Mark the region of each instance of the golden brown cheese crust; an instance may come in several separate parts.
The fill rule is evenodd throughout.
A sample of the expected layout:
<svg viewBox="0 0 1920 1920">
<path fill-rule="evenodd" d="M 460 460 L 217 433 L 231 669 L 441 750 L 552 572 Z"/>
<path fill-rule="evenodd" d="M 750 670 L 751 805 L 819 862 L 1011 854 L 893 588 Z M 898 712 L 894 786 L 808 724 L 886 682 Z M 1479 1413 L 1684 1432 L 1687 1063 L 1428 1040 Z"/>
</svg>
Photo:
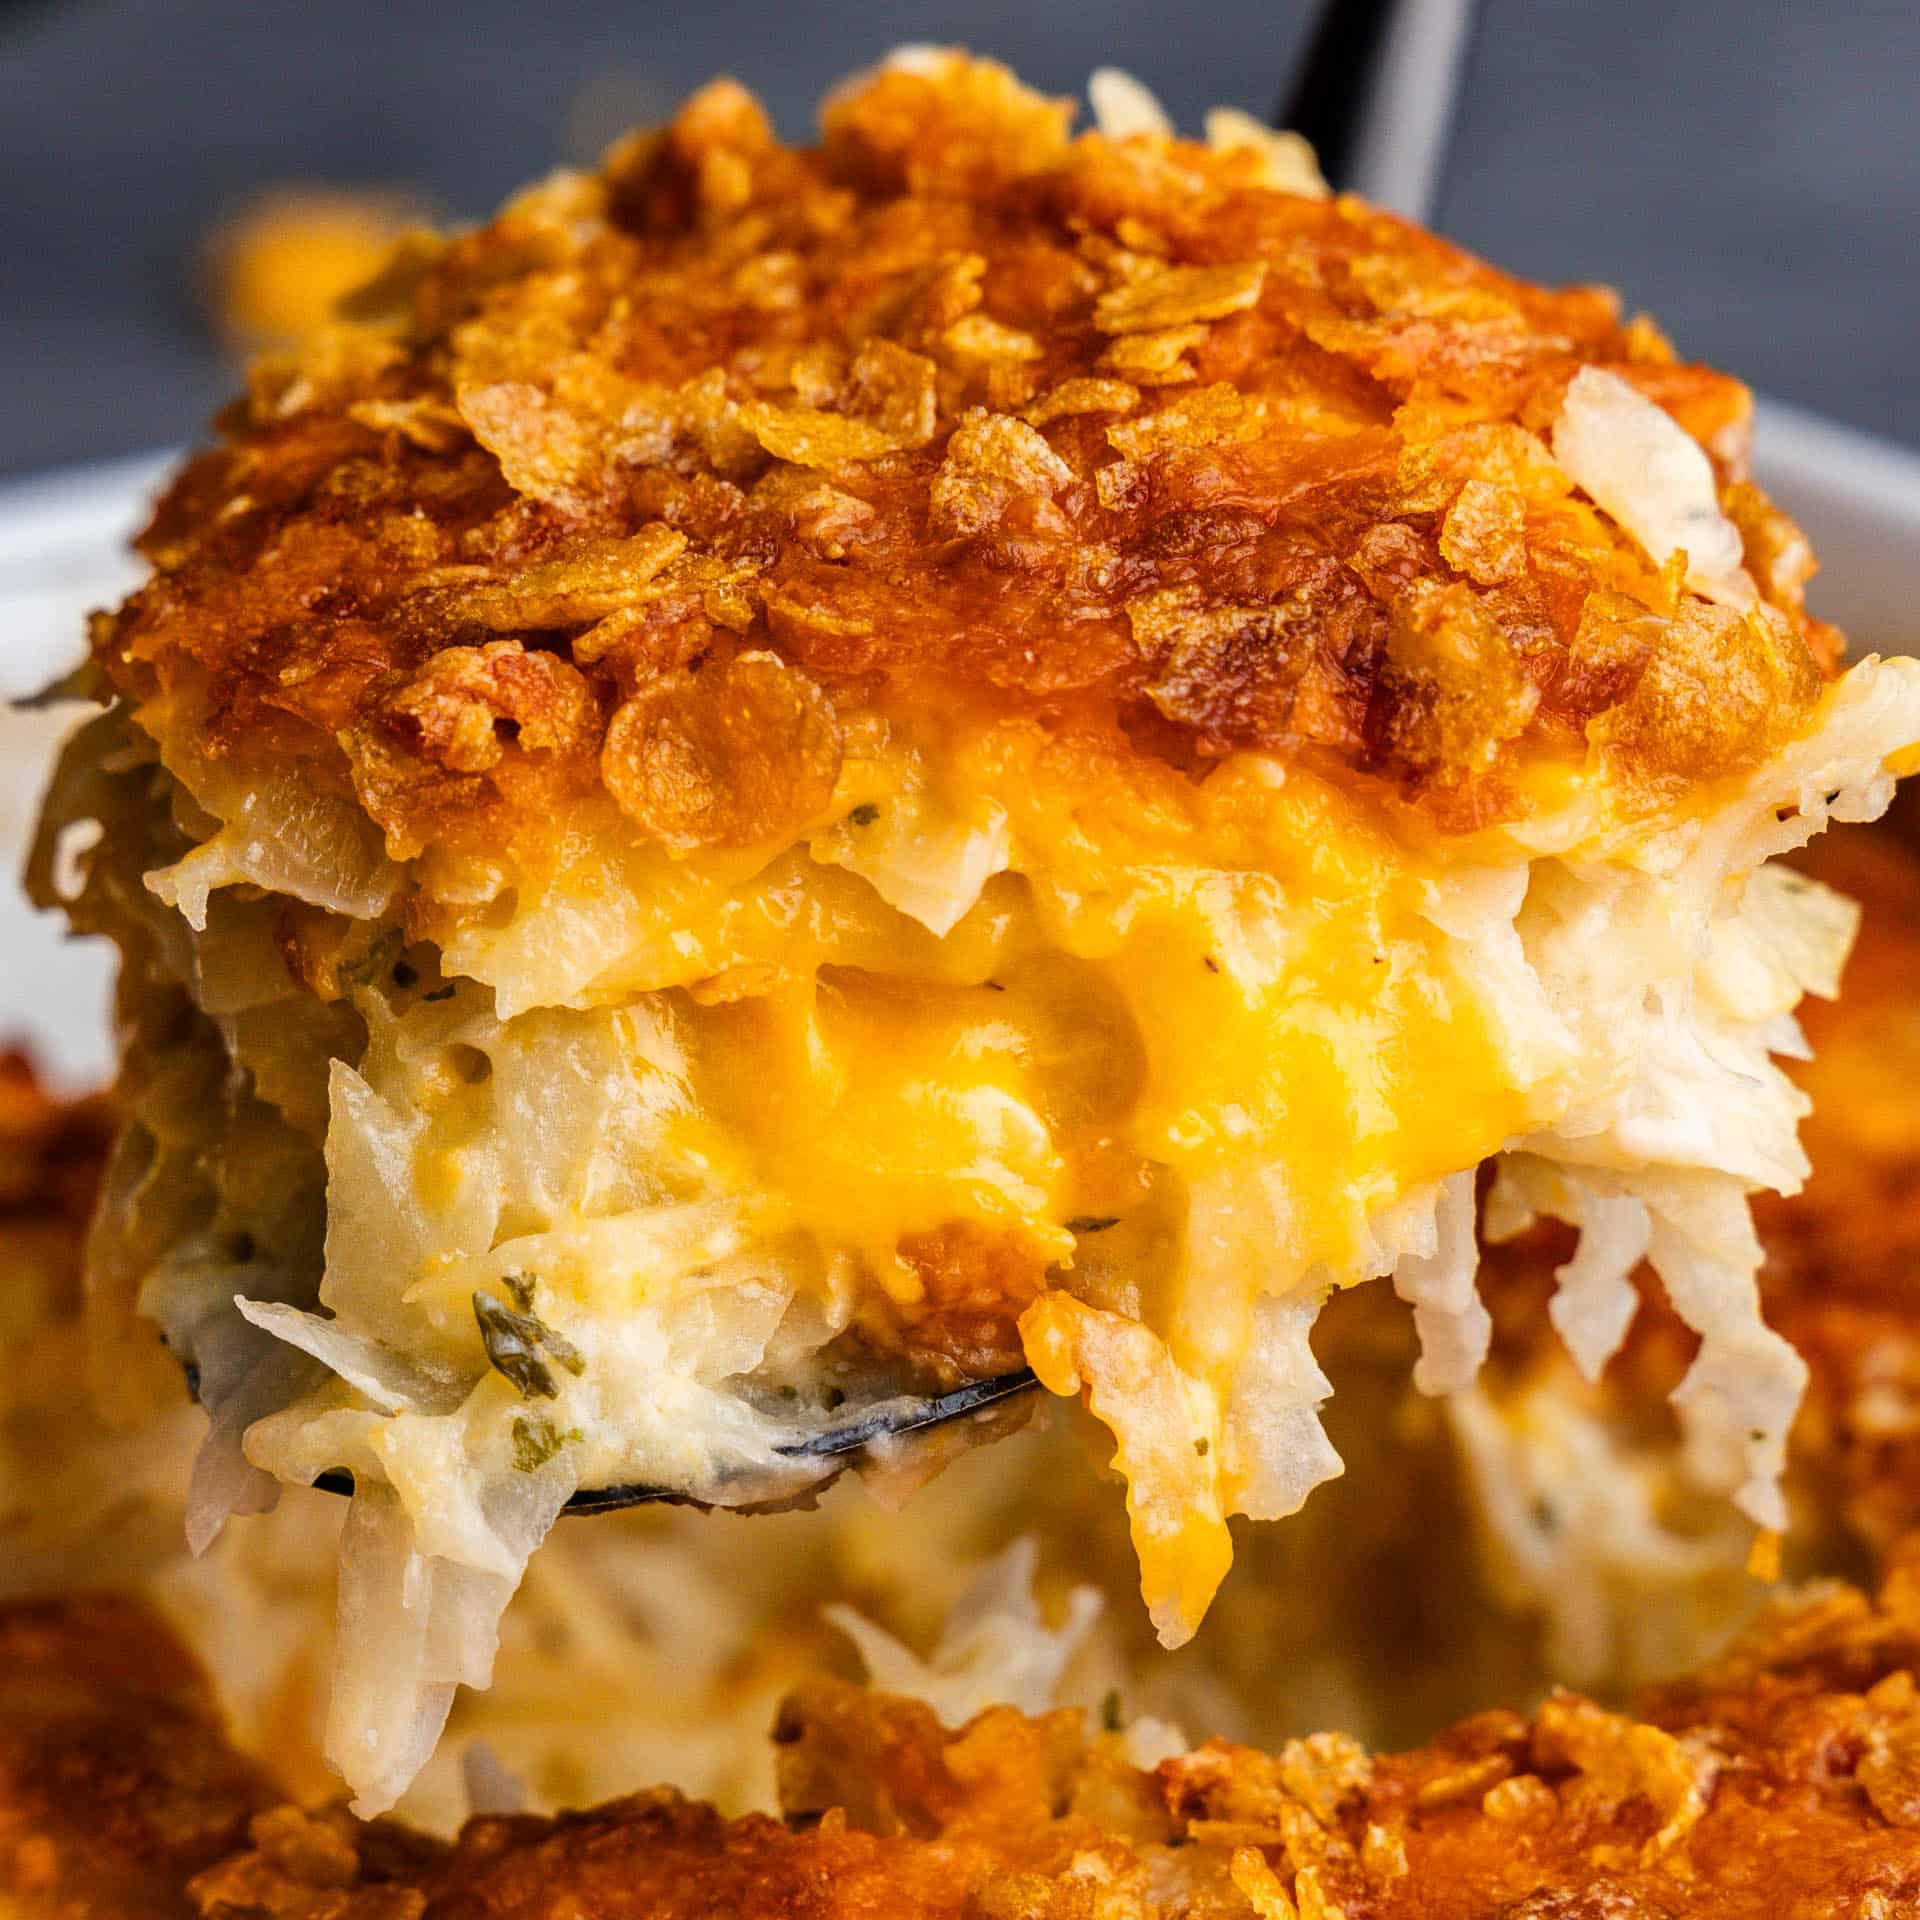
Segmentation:
<svg viewBox="0 0 1920 1920">
<path fill-rule="evenodd" d="M 27 1920 L 166 1920 L 196 1911 L 185 1890 L 189 1877 L 245 1844 L 250 1816 L 272 1805 L 277 1793 L 263 1770 L 234 1752 L 225 1740 L 205 1675 L 155 1615 L 133 1600 L 104 1595 L 0 1604 L 0 1911 Z"/>
<path fill-rule="evenodd" d="M 1645 1698 L 1635 1719 L 1559 1693 L 1530 1718 L 1494 1708 L 1412 1752 L 1374 1756 L 1340 1733 L 1291 1742 L 1275 1756 L 1215 1741 L 1146 1773 L 1126 1764 L 1118 1738 L 1089 1734 L 1077 1710 L 1033 1719 L 999 1708 L 952 1732 L 922 1705 L 823 1681 L 794 1697 L 778 1724 L 786 1821 L 757 1816 L 730 1822 L 663 1791 L 556 1818 L 478 1818 L 452 1848 L 287 1807 L 253 1819 L 250 1845 L 197 1875 L 189 1893 L 203 1920 L 567 1920 L 879 1920 L 1156 1920 L 1180 1914 L 1257 1915 L 1269 1920 L 1777 1920 L 1780 1915 L 1904 1915 L 1920 1897 L 1920 1565 L 1910 1556 L 1895 1563 L 1877 1602 L 1840 1587 L 1780 1610 L 1707 1671 Z M 93 1775 L 82 1767 L 63 1819 L 89 1816 Z M 132 1909 L 84 1900 L 67 1910 L 97 1920 Z M 52 1678 L 79 1694 L 97 1684 L 86 1666 Z M 126 1711 L 110 1685 L 98 1711 Z M 145 1912 L 174 1912 L 161 1888 Z"/>
<path fill-rule="evenodd" d="M 71 1236 L 77 1256 L 77 1235 L 87 1222 L 114 1130 L 111 1107 L 103 1097 L 64 1101 L 50 1094 L 40 1081 L 26 1052 L 0 1048 L 0 1234 L 19 1235 Z"/>
<path fill-rule="evenodd" d="M 1524 811 L 1512 776 L 1528 752 L 1611 742 L 1621 778 L 1685 782 L 1749 763 L 1798 723 L 1836 657 L 1835 636 L 1804 614 L 1805 542 L 1744 478 L 1748 393 L 1727 376 L 1686 364 L 1601 289 L 1538 289 L 1360 202 L 1276 190 L 1256 149 L 1068 135 L 1069 106 L 1025 93 L 998 67 L 958 60 L 881 70 L 829 102 L 817 149 L 780 146 L 753 98 L 728 81 L 694 95 L 667 130 L 619 145 L 596 175 L 555 177 L 451 244 L 419 239 L 357 305 L 364 322 L 260 367 L 214 449 L 179 475 L 142 543 L 157 577 L 96 629 L 95 656 L 121 691 L 181 690 L 201 750 L 254 769 L 297 761 L 314 782 L 355 795 L 401 855 L 456 835 L 540 834 L 603 784 L 638 827 L 677 851 L 768 840 L 819 814 L 856 715 L 892 701 L 1039 716 L 1054 732 L 1191 771 L 1250 747 L 1389 778 L 1457 829 Z M 1752 620 L 1689 595 L 1573 489 L 1540 438 L 1582 366 L 1613 369 L 1706 446 L 1761 591 L 1782 619 Z"/>
</svg>

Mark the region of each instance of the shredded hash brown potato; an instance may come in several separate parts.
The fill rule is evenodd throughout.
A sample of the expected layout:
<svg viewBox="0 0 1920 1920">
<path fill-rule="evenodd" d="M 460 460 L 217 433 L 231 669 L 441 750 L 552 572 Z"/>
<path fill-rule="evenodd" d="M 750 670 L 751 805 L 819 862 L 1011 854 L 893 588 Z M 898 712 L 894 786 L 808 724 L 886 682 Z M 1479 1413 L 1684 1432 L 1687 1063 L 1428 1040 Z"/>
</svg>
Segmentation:
<svg viewBox="0 0 1920 1920">
<path fill-rule="evenodd" d="M 971 1453 L 915 1498 L 910 1526 L 853 1481 L 828 1491 L 819 1511 L 733 1520 L 662 1507 L 564 1525 L 535 1562 L 503 1621 L 500 1681 L 455 1701 L 445 1740 L 400 1807 L 414 1824 L 450 1833 L 468 1810 L 462 1759 L 480 1742 L 520 1778 L 536 1810 L 591 1803 L 647 1778 L 740 1813 L 773 1805 L 775 1778 L 764 1734 L 783 1695 L 802 1679 L 854 1675 L 862 1662 L 823 1610 L 834 1602 L 915 1655 L 931 1655 L 938 1627 L 982 1569 L 1024 1533 L 1039 1550 L 1034 1586 L 1051 1619 L 1089 1584 L 1107 1600 L 1062 1674 L 1055 1698 L 1094 1707 L 1111 1693 L 1164 1722 L 1275 1742 L 1304 1727 L 1336 1720 L 1380 1741 L 1415 1739 L 1485 1694 L 1537 1687 L 1528 1638 L 1473 1597 L 1465 1527 L 1435 1408 L 1401 1407 L 1411 1355 L 1408 1328 L 1357 1293 L 1337 1303 L 1323 1330 L 1341 1390 L 1330 1429 L 1356 1470 L 1290 1526 L 1251 1536 L 1217 1604 L 1220 1632 L 1169 1659 L 1128 1597 L 1136 1573 L 1123 1515 L 1099 1482 L 1091 1422 L 1039 1422 L 1001 1447 Z M 52 1100 L 17 1053 L 0 1063 L 0 1332 L 19 1363 L 0 1371 L 0 1596 L 136 1585 L 210 1669 L 243 1746 L 270 1754 L 287 1790 L 314 1797 L 331 1790 L 323 1743 L 341 1501 L 302 1489 L 189 1559 L 182 1534 L 183 1490 L 203 1425 L 169 1362 L 153 1416 L 129 1427 L 103 1421 L 86 1392 L 81 1283 L 82 1237 L 111 1142 L 108 1103 Z M 1378 1569 L 1410 1554 L 1433 1580 L 1381 1580 Z M 1437 1554 L 1452 1542 L 1442 1595 Z"/>
<path fill-rule="evenodd" d="M 1920 1563 L 1897 1555 L 1877 1601 L 1837 1585 L 1780 1606 L 1720 1661 L 1618 1716 L 1573 1693 L 1554 1693 L 1532 1717 L 1493 1707 L 1412 1752 L 1374 1754 L 1346 1734 L 1324 1731 L 1269 1754 L 1217 1740 L 1139 1768 L 1122 1731 L 1098 1731 L 1078 1709 L 1030 1717 L 998 1706 L 953 1729 L 921 1703 L 825 1681 L 800 1689 L 775 1725 L 784 1816 L 730 1820 L 664 1789 L 558 1817 L 478 1816 L 452 1847 L 332 1809 L 272 1804 L 265 1775 L 226 1744 L 188 1657 L 130 1603 L 75 1601 L 0 1608 L 0 1895 L 22 1919 L 522 1920 L 590 1912 L 607 1920 L 861 1920 L 1168 1920 L 1209 1914 L 1291 1920 L 1764 1920 L 1846 1914 L 1892 1920 L 1919 1902 Z"/>
<path fill-rule="evenodd" d="M 1804 1364 L 1759 1317 L 1749 1193 L 1799 1185 L 1793 1007 L 1835 986 L 1854 911 L 1767 865 L 1829 822 L 1875 815 L 1920 735 L 1920 664 L 1869 660 L 1838 674 L 1838 638 L 1805 614 L 1806 543 L 1745 479 L 1746 395 L 1592 292 L 1534 289 L 1318 184 L 1294 148 L 1224 119 L 1190 143 L 1109 77 L 1094 134 L 991 64 L 924 50 L 859 78 L 827 103 L 818 148 L 781 147 L 748 94 L 722 81 L 586 175 L 556 175 L 472 235 L 407 244 L 334 328 L 263 364 L 143 537 L 152 581 L 96 626 L 85 686 L 109 701 L 57 770 L 32 886 L 122 946 L 125 1120 L 90 1258 L 95 1373 L 123 1412 L 162 1394 L 158 1323 L 212 1415 L 187 1506 L 193 1544 L 329 1470 L 352 1473 L 329 1752 L 369 1812 L 390 1805 L 427 1760 L 457 1691 L 490 1683 L 503 1608 L 574 1490 L 640 1481 L 710 1505 L 759 1506 L 810 1490 L 802 1443 L 838 1412 L 1027 1365 L 1111 1429 L 1152 1624 L 1169 1647 L 1193 1635 L 1231 1564 L 1233 1517 L 1284 1518 L 1338 1471 L 1310 1329 L 1332 1291 L 1386 1275 L 1414 1312 L 1424 1390 L 1468 1389 L 1492 1334 L 1477 1288 L 1484 1167 L 1502 1228 L 1553 1215 L 1583 1231 L 1552 1320 L 1589 1373 L 1627 1336 L 1643 1254 L 1698 1348 L 1677 1388 L 1688 1486 L 1772 1530 Z"/>
<path fill-rule="evenodd" d="M 1054 1699 L 1094 1707 L 1112 1693 L 1161 1722 L 1276 1743 L 1305 1727 L 1338 1722 L 1380 1742 L 1414 1740 L 1491 1693 L 1523 1695 L 1541 1683 L 1530 1637 L 1475 1597 L 1466 1523 L 1435 1406 L 1402 1404 L 1411 1355 L 1410 1330 L 1360 1291 L 1335 1303 L 1320 1334 L 1340 1389 L 1329 1428 L 1355 1470 L 1288 1527 L 1250 1535 L 1217 1603 L 1218 1631 L 1170 1658 L 1128 1598 L 1135 1573 L 1123 1515 L 1099 1480 L 1092 1422 L 1040 1422 L 996 1448 L 974 1451 L 914 1498 L 910 1526 L 853 1481 L 829 1490 L 819 1511 L 737 1520 L 660 1507 L 563 1525 L 535 1562 L 503 1621 L 499 1682 L 455 1701 L 444 1742 L 400 1806 L 413 1824 L 451 1833 L 468 1810 L 462 1760 L 480 1742 L 521 1780 L 536 1811 L 597 1802 L 641 1780 L 662 1781 L 733 1814 L 774 1805 L 773 1755 L 763 1736 L 785 1692 L 808 1678 L 854 1676 L 862 1662 L 823 1609 L 834 1602 L 915 1655 L 931 1658 L 938 1629 L 980 1570 L 1024 1533 L 1039 1550 L 1034 1586 L 1049 1618 L 1064 1621 L 1072 1590 L 1090 1585 L 1107 1599 L 1061 1676 Z M 111 1139 L 106 1103 L 51 1100 L 15 1054 L 0 1075 L 0 1328 L 19 1364 L 0 1371 L 0 1596 L 136 1586 L 210 1669 L 242 1745 L 271 1755 L 283 1786 L 306 1798 L 332 1790 L 322 1753 L 341 1501 L 299 1489 L 192 1560 L 183 1549 L 182 1492 L 203 1424 L 169 1365 L 161 1408 L 144 1423 L 119 1428 L 98 1417 L 86 1391 L 80 1276 L 82 1235 Z M 1000 1698 L 1005 1682 L 990 1672 L 975 1681 Z"/>
<path fill-rule="evenodd" d="M 1760 1196 L 1755 1219 L 1768 1254 L 1758 1279 L 1766 1318 L 1809 1363 L 1809 1387 L 1790 1445 L 1784 1565 L 1792 1576 L 1866 1569 L 1920 1524 L 1920 1248 L 1912 1200 L 1920 1184 L 1920 1034 L 1911 1003 L 1920 958 L 1920 867 L 1913 805 L 1903 796 L 1890 826 L 1821 843 L 1796 862 L 1810 877 L 1869 903 L 1839 1001 L 1811 1001 L 1804 1012 L 1805 1054 L 1791 1070 L 1813 1103 L 1804 1138 L 1815 1169 L 1802 1193 Z M 1546 1667 L 1592 1685 L 1611 1673 L 1646 1676 L 1700 1659 L 1761 1590 L 1743 1575 L 1750 1539 L 1700 1498 L 1681 1470 L 1681 1436 L 1662 1408 L 1693 1360 L 1697 1340 L 1664 1303 L 1652 1272 L 1639 1268 L 1632 1328 L 1601 1381 L 1587 1382 L 1553 1332 L 1557 1273 L 1577 1252 L 1569 1228 L 1544 1221 L 1488 1252 L 1481 1285 L 1493 1317 L 1490 1363 L 1475 1388 L 1447 1405 L 1494 1591 L 1546 1620 Z"/>
<path fill-rule="evenodd" d="M 1570 1231 L 1546 1225 L 1489 1251 L 1481 1285 L 1494 1317 L 1493 1352 L 1475 1407 L 1400 1402 L 1411 1361 L 1411 1329 L 1368 1289 L 1333 1302 L 1315 1342 L 1338 1389 L 1329 1424 L 1355 1473 L 1323 1491 L 1294 1525 L 1248 1536 L 1210 1634 L 1169 1664 L 1124 1605 L 1128 1547 L 1072 1436 L 1033 1431 L 958 1466 L 915 1500 L 910 1542 L 859 1489 L 835 1488 L 821 1512 L 726 1525 L 678 1512 L 631 1513 L 561 1530 L 506 1617 L 502 1682 L 456 1704 L 445 1748 L 402 1806 L 412 1820 L 448 1832 L 466 1809 L 457 1755 L 477 1739 L 507 1761 L 540 1809 L 604 1799 L 640 1778 L 665 1780 L 732 1813 L 772 1804 L 773 1780 L 762 1731 L 787 1687 L 850 1671 L 837 1636 L 809 1610 L 838 1597 L 921 1649 L 968 1571 L 1024 1529 L 1042 1545 L 1041 1592 L 1056 1605 L 1071 1581 L 1094 1581 L 1110 1602 L 1060 1696 L 1090 1705 L 1117 1690 L 1131 1711 L 1265 1745 L 1331 1723 L 1378 1743 L 1410 1741 L 1489 1698 L 1528 1699 L 1552 1675 L 1610 1696 L 1708 1657 L 1765 1592 L 1744 1570 L 1749 1539 L 1675 1472 L 1678 1435 L 1659 1407 L 1690 1359 L 1691 1342 L 1643 1273 L 1641 1318 L 1597 1389 L 1579 1379 L 1548 1326 L 1553 1270 L 1573 1250 Z M 267 1526 L 234 1530 L 196 1567 L 180 1559 L 178 1486 L 195 1440 L 185 1407 L 123 1435 L 85 1414 L 79 1245 L 111 1134 L 105 1104 L 50 1101 L 17 1055 L 0 1070 L 0 1318 L 15 1365 L 0 1396 L 0 1587 L 46 1589 L 135 1575 L 216 1675 L 242 1737 L 304 1795 L 327 1790 L 320 1744 L 336 1502 L 293 1495 Z M 1796 1578 L 1872 1562 L 1920 1522 L 1920 1255 L 1907 1204 L 1920 1179 L 1920 1034 L 1906 1008 L 1920 953 L 1920 869 L 1905 801 L 1887 826 L 1819 843 L 1805 864 L 1813 876 L 1870 902 L 1840 1000 L 1809 1008 L 1810 1059 L 1793 1069 L 1817 1100 L 1807 1134 L 1817 1167 L 1803 1193 L 1765 1206 L 1764 1308 L 1809 1359 L 1812 1380 L 1790 1447 L 1788 1569 Z M 1501 1617 L 1460 1554 L 1470 1523 L 1484 1538 L 1497 1594 L 1548 1624 L 1543 1645 Z M 1526 1448 L 1479 1452 L 1511 1425 L 1526 1433 Z"/>
</svg>

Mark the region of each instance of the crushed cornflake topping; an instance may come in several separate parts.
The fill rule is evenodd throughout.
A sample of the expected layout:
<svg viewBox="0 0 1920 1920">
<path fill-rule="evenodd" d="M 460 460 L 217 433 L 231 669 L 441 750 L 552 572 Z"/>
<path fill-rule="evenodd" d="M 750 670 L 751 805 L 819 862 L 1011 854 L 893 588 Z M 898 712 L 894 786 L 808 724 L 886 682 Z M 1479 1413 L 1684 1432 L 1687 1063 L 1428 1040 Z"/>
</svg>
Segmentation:
<svg viewBox="0 0 1920 1920">
<path fill-rule="evenodd" d="M 1329 191 L 1311 144 L 1298 133 L 1274 129 L 1239 108 L 1217 107 L 1208 111 L 1203 123 L 1208 144 L 1222 153 L 1249 153 L 1261 163 L 1260 182 L 1271 189 L 1317 199 L 1327 199 Z"/>
<path fill-rule="evenodd" d="M 1192 449 L 1255 438 L 1264 420 L 1262 407 L 1225 383 L 1195 389 L 1156 407 L 1152 412 L 1112 424 L 1105 435 L 1110 445 L 1130 459 L 1137 460 L 1179 449 Z"/>
<path fill-rule="evenodd" d="M 964 420 L 949 440 L 945 459 L 929 490 L 930 526 L 939 537 L 966 537 L 994 527 L 1013 501 L 1022 496 L 1050 496 L 1073 480 L 1073 473 L 1038 430 L 1015 417 L 976 410 Z"/>
<path fill-rule="evenodd" d="M 1650 1864 L 1679 1844 L 1702 1817 L 1720 1763 L 1710 1746 L 1612 1714 L 1577 1696 L 1557 1693 L 1541 1707 L 1535 1735 L 1535 1752 L 1543 1763 L 1578 1768 L 1577 1795 L 1598 1811 L 1608 1811 L 1636 1796 L 1646 1797 L 1661 1824 L 1640 1850 L 1640 1864 Z"/>
<path fill-rule="evenodd" d="M 1055 419 L 1090 413 L 1128 413 L 1140 404 L 1141 394 L 1137 387 L 1123 380 L 1083 377 L 1065 381 L 1043 393 L 1024 410 L 1023 417 L 1030 426 L 1043 427 Z"/>
<path fill-rule="evenodd" d="M 741 420 L 764 449 L 778 459 L 804 467 L 832 467 L 843 461 L 866 461 L 896 449 L 898 442 L 882 428 L 864 420 L 808 407 L 780 407 L 756 401 L 740 407 Z"/>
<path fill-rule="evenodd" d="M 1121 335 L 1111 343 L 1099 360 L 1100 367 L 1125 376 L 1141 386 L 1175 384 L 1197 378 L 1197 371 L 1187 355 L 1206 340 L 1208 329 L 1199 323 Z"/>
<path fill-rule="evenodd" d="M 1075 727 L 1103 725 L 1114 749 L 1187 767 L 1237 749 L 1313 754 L 1392 781 L 1445 829 L 1471 830 L 1527 811 L 1522 757 L 1600 724 L 1622 778 L 1706 778 L 1805 718 L 1838 645 L 1802 608 L 1806 542 L 1744 482 L 1716 506 L 1705 448 L 1737 448 L 1749 404 L 1736 382 L 1691 366 L 1595 291 L 1531 288 L 1345 198 L 1325 199 L 1302 143 L 1226 108 L 1208 116 L 1206 143 L 1173 139 L 1139 84 L 1103 71 L 1092 90 L 1106 132 L 1072 137 L 1073 108 L 951 48 L 911 48 L 831 96 L 816 147 L 784 147 L 755 99 L 732 81 L 703 88 L 662 131 L 619 142 L 596 172 L 553 175 L 456 239 L 413 236 L 337 325 L 258 367 L 221 445 L 188 468 L 144 541 L 160 577 L 99 629 L 98 658 L 123 692 L 190 653 L 214 751 L 243 772 L 255 753 L 362 808 L 404 860 L 487 814 L 493 835 L 551 831 L 556 799 L 600 780 L 602 734 L 631 699 L 738 651 L 776 654 L 842 714 L 895 696 L 1042 705 L 1083 686 Z M 537 631 L 584 726 L 539 729 L 503 712 L 498 755 L 415 722 L 393 689 L 482 627 L 509 639 Z M 1289 645 L 1242 650 L 1232 682 L 1163 704 L 1167 665 L 1121 643 L 1125 602 L 1178 585 L 1219 610 L 1265 601 Z M 1692 581 L 1730 616 L 1763 592 L 1764 631 L 1745 636 L 1676 610 L 1666 562 L 1684 545 Z M 731 832 L 730 809 L 678 806 L 670 844 L 684 848 L 696 813 Z M 1301 515 L 1338 536 L 1303 542 Z"/>
<path fill-rule="evenodd" d="M 1107 333 L 1125 334 L 1179 327 L 1198 322 L 1219 320 L 1252 307 L 1259 299 L 1267 268 L 1263 262 L 1256 261 L 1220 266 L 1155 266 L 1101 296 L 1094 306 L 1095 324 Z"/>
</svg>

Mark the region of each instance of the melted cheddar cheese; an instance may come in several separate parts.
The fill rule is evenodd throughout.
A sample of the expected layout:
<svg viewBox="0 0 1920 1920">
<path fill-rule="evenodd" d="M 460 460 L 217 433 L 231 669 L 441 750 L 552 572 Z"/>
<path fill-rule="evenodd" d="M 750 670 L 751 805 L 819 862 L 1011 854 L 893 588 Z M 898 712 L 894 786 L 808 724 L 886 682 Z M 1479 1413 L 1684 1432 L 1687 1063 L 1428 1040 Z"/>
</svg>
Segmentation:
<svg viewBox="0 0 1920 1920">
<path fill-rule="evenodd" d="M 651 1205 L 727 1205 L 740 1236 L 871 1349 L 902 1354 L 935 1383 L 1025 1358 L 1056 1391 L 1081 1385 L 1054 1297 L 1140 1329 L 1192 1503 L 1175 1540 L 1138 1526 L 1150 1602 L 1170 1639 L 1191 1632 L 1229 1558 L 1223 1517 L 1251 1499 L 1234 1409 L 1261 1299 L 1302 1300 L 1390 1268 L 1401 1246 L 1380 1224 L 1435 1187 L 1551 1119 L 1569 1055 L 1549 1017 L 1527 1027 L 1500 1004 L 1500 974 L 1457 928 L 1493 872 L 1509 938 L 1521 890 L 1486 867 L 1405 849 L 1378 802 L 1304 768 L 1246 758 L 1203 782 L 1074 756 L 1038 726 L 898 716 L 848 769 L 809 845 L 674 860 L 607 821 L 560 843 L 550 871 L 508 873 L 484 850 L 426 860 L 411 914 L 447 976 L 488 986 L 507 1031 L 562 1020 L 611 1040 L 648 1122 L 638 1152 Z M 568 1233 L 610 1203 L 580 1197 L 567 1215 L 525 1207 L 487 1237 L 485 1272 L 521 1260 L 581 1322 L 616 1322 L 639 1299 L 671 1296 L 649 1272 L 650 1240 L 623 1258 L 605 1232 Z M 469 1066 L 411 1086 L 413 1175 L 427 1211 L 452 1219 L 463 1165 L 498 1117 L 498 1081 L 472 1084 Z M 460 1335 L 475 1263 L 439 1255 L 410 1298 Z M 596 1479 L 635 1471 L 587 1420 L 581 1469 Z M 386 1020 L 428 1031 L 435 1016 L 402 996 L 374 1016 L 376 1061 Z M 1289 1337 L 1310 1374 L 1303 1319 Z M 473 1006 L 467 984 L 446 1022 Z"/>
</svg>

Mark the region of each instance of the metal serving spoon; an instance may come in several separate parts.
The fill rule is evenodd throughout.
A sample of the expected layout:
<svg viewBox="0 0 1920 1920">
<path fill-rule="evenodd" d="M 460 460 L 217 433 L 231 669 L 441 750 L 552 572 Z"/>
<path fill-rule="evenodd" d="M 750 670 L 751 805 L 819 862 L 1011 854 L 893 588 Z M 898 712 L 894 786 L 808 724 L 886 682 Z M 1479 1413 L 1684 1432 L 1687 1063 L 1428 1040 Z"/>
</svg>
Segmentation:
<svg viewBox="0 0 1920 1920">
<path fill-rule="evenodd" d="M 1022 1368 L 1006 1374 L 971 1383 L 934 1397 L 897 1396 L 855 1414 L 850 1418 L 775 1451 L 786 1459 L 821 1463 L 822 1472 L 800 1492 L 823 1485 L 875 1443 L 895 1440 L 982 1414 L 1038 1385 L 1032 1370 Z M 567 1502 L 564 1511 L 577 1514 L 602 1513 L 647 1503 L 686 1498 L 670 1489 L 640 1483 L 578 1490 Z M 350 1495 L 355 1487 L 352 1474 L 344 1469 L 322 1473 L 313 1484 L 326 1491 Z"/>
</svg>

